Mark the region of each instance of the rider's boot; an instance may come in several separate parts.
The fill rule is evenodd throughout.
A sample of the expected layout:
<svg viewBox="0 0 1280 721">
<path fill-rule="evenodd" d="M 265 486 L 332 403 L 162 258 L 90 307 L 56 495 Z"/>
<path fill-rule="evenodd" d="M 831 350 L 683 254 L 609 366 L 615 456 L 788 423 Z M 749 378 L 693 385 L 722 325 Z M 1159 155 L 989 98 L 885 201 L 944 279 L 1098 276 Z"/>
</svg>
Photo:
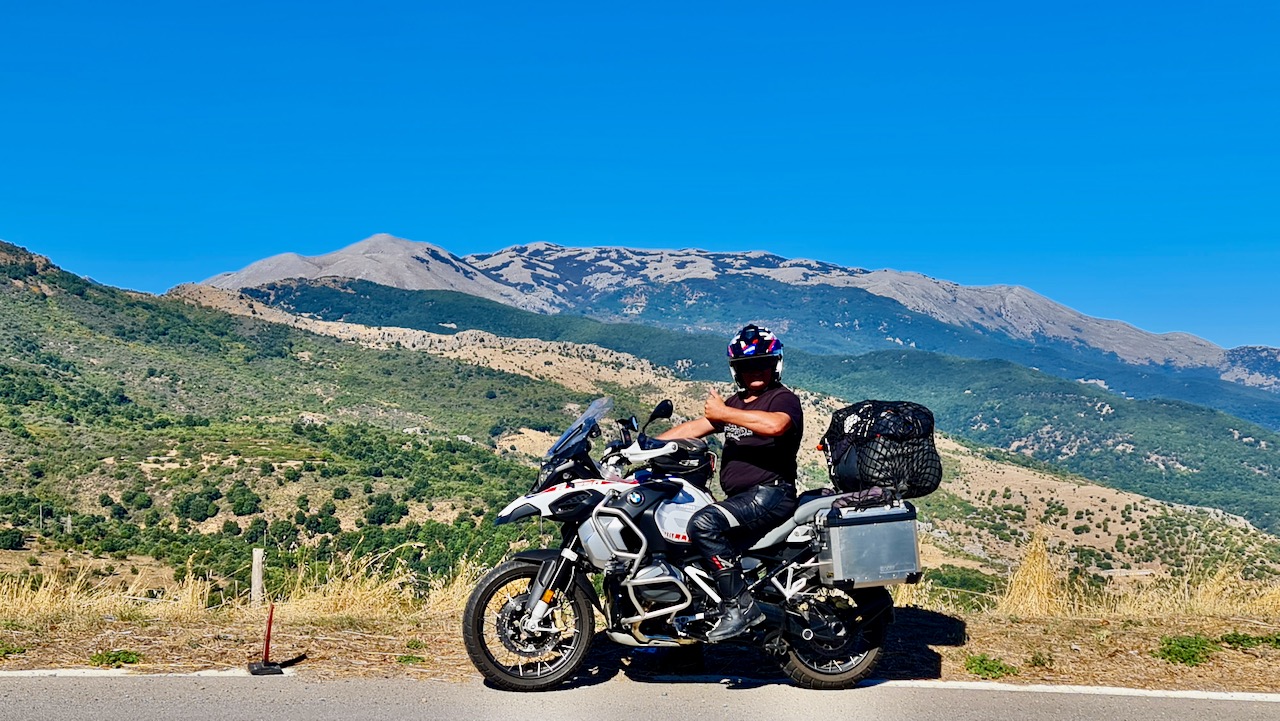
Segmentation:
<svg viewBox="0 0 1280 721">
<path fill-rule="evenodd" d="M 721 616 L 719 622 L 707 635 L 708 642 L 717 643 L 734 637 L 751 627 L 765 620 L 765 616 L 746 587 L 741 571 L 737 567 L 723 570 L 716 574 L 716 582 L 721 598 Z"/>
</svg>

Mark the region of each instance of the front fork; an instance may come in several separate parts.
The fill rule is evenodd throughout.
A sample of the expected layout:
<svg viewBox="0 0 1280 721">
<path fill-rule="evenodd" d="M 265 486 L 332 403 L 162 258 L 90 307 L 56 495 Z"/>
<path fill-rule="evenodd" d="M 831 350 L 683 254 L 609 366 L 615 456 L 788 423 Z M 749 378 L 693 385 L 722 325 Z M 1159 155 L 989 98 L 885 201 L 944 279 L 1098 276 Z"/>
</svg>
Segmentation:
<svg viewBox="0 0 1280 721">
<path fill-rule="evenodd" d="M 569 592 L 573 583 L 579 554 L 568 546 L 561 550 L 559 555 L 543 562 L 535 579 L 529 589 L 529 598 L 534 602 L 522 624 L 523 630 L 530 633 L 551 632 L 558 630 L 550 623 L 549 617 L 556 594 Z"/>
</svg>

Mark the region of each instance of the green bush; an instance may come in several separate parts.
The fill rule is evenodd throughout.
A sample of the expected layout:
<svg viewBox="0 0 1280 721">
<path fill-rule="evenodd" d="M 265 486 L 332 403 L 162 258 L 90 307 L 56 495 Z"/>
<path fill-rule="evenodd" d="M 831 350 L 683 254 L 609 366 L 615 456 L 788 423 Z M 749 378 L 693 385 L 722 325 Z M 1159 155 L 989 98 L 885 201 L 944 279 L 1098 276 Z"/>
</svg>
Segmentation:
<svg viewBox="0 0 1280 721">
<path fill-rule="evenodd" d="M 98 652 L 92 655 L 89 660 L 90 664 L 94 666 L 116 668 L 126 664 L 134 664 L 138 663 L 143 659 L 142 655 L 136 652 L 128 650 L 115 650 L 107 652 Z"/>
<path fill-rule="evenodd" d="M 0 659 L 4 659 L 10 655 L 15 655 L 25 653 L 26 648 L 13 645 L 7 642 L 0 641 Z"/>
<path fill-rule="evenodd" d="M 1263 636 L 1256 636 L 1236 632 L 1232 632 L 1219 637 L 1219 642 L 1229 647 L 1244 650 L 1266 645 L 1280 649 L 1280 633 Z"/>
<path fill-rule="evenodd" d="M 229 490 L 226 497 L 231 506 L 232 513 L 237 516 L 243 516 L 261 512 L 261 497 L 250 489 L 243 480 L 237 480 Z"/>
<path fill-rule="evenodd" d="M 1155 656 L 1172 663 L 1178 663 L 1190 666 L 1196 666 L 1208 661 L 1214 652 L 1218 651 L 1221 647 L 1211 639 L 1198 634 L 1190 636 L 1170 636 L 1162 637 L 1159 650 L 1153 652 Z"/>
<path fill-rule="evenodd" d="M 967 655 L 964 666 L 967 671 L 984 679 L 997 679 L 1005 676 L 1018 674 L 1020 670 L 998 658 L 991 657 L 986 654 L 980 655 Z"/>
<path fill-rule="evenodd" d="M 0 530 L 0 550 L 21 550 L 24 545 L 24 534 L 21 530 L 14 528 Z"/>
<path fill-rule="evenodd" d="M 173 508 L 174 513 L 180 518 L 189 519 L 196 522 L 201 522 L 218 514 L 218 506 L 206 491 L 202 491 L 183 495 L 175 502 Z"/>
</svg>

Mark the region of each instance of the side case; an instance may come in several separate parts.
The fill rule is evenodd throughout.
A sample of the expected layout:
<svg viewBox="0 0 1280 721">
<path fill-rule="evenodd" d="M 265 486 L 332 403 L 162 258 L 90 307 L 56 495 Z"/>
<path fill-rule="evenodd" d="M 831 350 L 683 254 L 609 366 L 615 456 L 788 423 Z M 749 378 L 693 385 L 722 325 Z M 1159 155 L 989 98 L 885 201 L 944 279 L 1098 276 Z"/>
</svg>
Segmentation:
<svg viewBox="0 0 1280 721">
<path fill-rule="evenodd" d="M 825 526 L 820 527 L 819 573 L 821 582 L 828 585 L 850 588 L 859 588 L 918 582 L 921 573 L 915 507 L 907 501 L 897 504 L 858 510 L 852 508 L 834 509 L 825 517 Z"/>
</svg>

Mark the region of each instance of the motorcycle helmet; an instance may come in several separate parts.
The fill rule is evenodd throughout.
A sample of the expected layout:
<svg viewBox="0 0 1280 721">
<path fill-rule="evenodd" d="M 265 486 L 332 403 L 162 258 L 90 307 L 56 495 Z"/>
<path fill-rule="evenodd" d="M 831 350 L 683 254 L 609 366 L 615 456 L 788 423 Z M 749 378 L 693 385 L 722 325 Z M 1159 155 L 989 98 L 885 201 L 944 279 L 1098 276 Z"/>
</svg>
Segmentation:
<svg viewBox="0 0 1280 721">
<path fill-rule="evenodd" d="M 727 352 L 732 377 L 739 388 L 746 389 L 739 377 L 738 371 L 742 366 L 766 361 L 761 359 L 773 359 L 774 365 L 772 383 L 776 384 L 781 382 L 783 355 L 783 344 L 769 329 L 750 324 L 740 330 L 729 344 Z"/>
</svg>

